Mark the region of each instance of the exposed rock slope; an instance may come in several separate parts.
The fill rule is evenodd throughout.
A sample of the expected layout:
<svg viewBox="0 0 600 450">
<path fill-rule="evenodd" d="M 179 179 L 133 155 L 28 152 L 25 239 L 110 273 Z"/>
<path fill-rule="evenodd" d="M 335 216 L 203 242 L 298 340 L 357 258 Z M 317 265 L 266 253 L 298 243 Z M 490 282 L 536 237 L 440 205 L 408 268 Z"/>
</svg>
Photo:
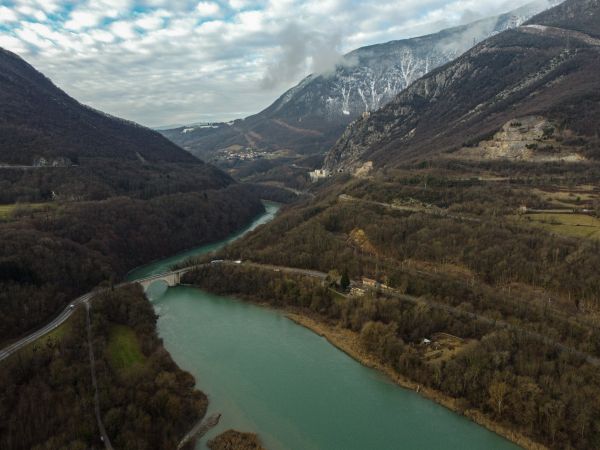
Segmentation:
<svg viewBox="0 0 600 450">
<path fill-rule="evenodd" d="M 366 112 L 377 110 L 388 103 L 402 90 L 423 75 L 455 58 L 478 42 L 505 30 L 519 25 L 527 19 L 547 6 L 549 2 L 545 0 L 537 0 L 522 8 L 503 15 L 482 20 L 463 26 L 446 30 L 427 36 L 364 47 L 351 52 L 345 56 L 333 74 L 311 75 L 284 94 L 268 108 L 256 115 L 229 123 L 222 123 L 163 131 L 165 136 L 202 158 L 211 158 L 218 150 L 238 146 L 267 151 L 288 150 L 301 154 L 312 154 L 326 152 L 341 135 L 348 124 Z"/>
<path fill-rule="evenodd" d="M 598 125 L 600 118 L 600 42 L 597 38 L 600 28 L 600 0 L 568 0 L 567 2 L 537 16 L 519 28 L 504 32 L 481 43 L 456 60 L 436 70 L 417 81 L 385 107 L 353 123 L 327 155 L 325 167 L 333 171 L 353 171 L 369 160 L 377 166 L 427 158 L 443 152 L 449 153 L 477 145 L 493 136 L 508 122 L 529 116 L 542 116 L 557 126 L 560 132 L 567 130 L 578 139 L 564 142 L 564 146 L 574 145 L 587 157 L 598 157 Z"/>
</svg>

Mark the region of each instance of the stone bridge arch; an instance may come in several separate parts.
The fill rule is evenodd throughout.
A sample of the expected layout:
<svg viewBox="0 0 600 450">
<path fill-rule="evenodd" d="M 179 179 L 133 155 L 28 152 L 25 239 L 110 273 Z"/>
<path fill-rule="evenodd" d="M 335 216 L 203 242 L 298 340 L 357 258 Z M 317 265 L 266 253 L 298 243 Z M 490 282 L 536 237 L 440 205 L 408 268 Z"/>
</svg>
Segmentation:
<svg viewBox="0 0 600 450">
<path fill-rule="evenodd" d="M 181 270 L 179 271 L 171 272 L 148 277 L 137 281 L 143 288 L 145 292 L 147 291 L 150 286 L 157 282 L 161 282 L 165 283 L 169 287 L 173 287 L 178 286 L 181 282 L 181 278 L 188 270 Z"/>
</svg>

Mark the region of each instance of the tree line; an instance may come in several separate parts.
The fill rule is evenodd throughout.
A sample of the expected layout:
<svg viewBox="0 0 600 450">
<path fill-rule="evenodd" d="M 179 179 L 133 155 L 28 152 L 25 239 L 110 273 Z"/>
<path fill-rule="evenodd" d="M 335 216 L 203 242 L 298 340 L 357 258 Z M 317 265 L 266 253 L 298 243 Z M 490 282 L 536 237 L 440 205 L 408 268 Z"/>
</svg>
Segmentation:
<svg viewBox="0 0 600 450">
<path fill-rule="evenodd" d="M 101 415 L 114 448 L 141 450 L 160 449 L 175 449 L 179 441 L 206 412 L 208 401 L 204 394 L 194 389 L 195 382 L 192 376 L 178 368 L 164 348 L 156 332 L 156 318 L 151 305 L 146 299 L 140 287 L 132 286 L 98 296 L 93 300 L 91 311 L 94 349 L 99 387 Z M 71 318 L 63 335 L 49 338 L 12 356 L 0 365 L 0 418 L 0 448 L 50 450 L 61 448 L 73 450 L 96 448 L 103 448 L 94 413 L 94 403 L 87 340 L 85 308 L 80 308 Z M 116 325 L 125 326 L 132 330 L 144 358 L 144 363 L 125 372 L 116 369 L 106 349 L 112 327 Z"/>
<path fill-rule="evenodd" d="M 221 239 L 243 226 L 265 209 L 253 192 L 247 192 L 241 185 L 232 185 L 228 189 L 162 196 L 147 200 L 119 197 L 97 202 L 64 203 L 45 211 L 35 211 L 0 225 L 0 314 L 2 318 L 0 329 L 0 341 L 16 337 L 46 322 L 70 301 L 101 283 L 110 280 L 116 281 L 132 268 L 158 258 L 166 257 L 184 249 Z"/>
<path fill-rule="evenodd" d="M 359 334 L 360 344 L 365 350 L 400 374 L 420 384 L 434 389 L 456 399 L 459 411 L 477 409 L 491 420 L 500 423 L 552 448 L 590 449 L 600 447 L 600 379 L 598 369 L 581 358 L 518 332 L 496 328 L 491 324 L 420 304 L 392 298 L 370 296 L 342 298 L 316 281 L 298 276 L 235 266 L 220 265 L 200 268 L 186 275 L 185 280 L 215 293 L 233 295 L 296 309 L 334 325 L 340 325 Z M 437 364 L 427 362 L 420 347 L 421 338 L 443 332 L 466 338 L 477 339 L 476 343 L 455 357 Z"/>
</svg>

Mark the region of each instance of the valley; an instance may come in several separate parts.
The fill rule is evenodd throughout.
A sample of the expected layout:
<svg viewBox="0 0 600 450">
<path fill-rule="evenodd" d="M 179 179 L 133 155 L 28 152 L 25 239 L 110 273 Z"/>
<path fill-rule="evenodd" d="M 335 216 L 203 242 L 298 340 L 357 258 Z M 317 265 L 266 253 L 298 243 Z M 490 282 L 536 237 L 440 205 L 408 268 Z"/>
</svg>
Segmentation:
<svg viewBox="0 0 600 450">
<path fill-rule="evenodd" d="M 0 5 L 0 44 L 16 51 L 0 50 L 0 449 L 100 449 L 339 450 L 368 449 L 600 449 L 600 0 L 534 0 L 504 14 L 490 2 L 469 6 L 446 0 L 441 5 L 401 5 L 376 5 L 358 2 L 342 14 L 334 4 L 241 5 L 236 2 L 168 5 L 86 12 L 77 4 L 36 15 L 14 5 Z M 83 90 L 98 104 L 164 123 L 193 123 L 192 112 L 203 121 L 159 132 L 88 106 L 66 93 Z M 59 74 L 62 66 L 71 71 L 57 85 L 25 60 Z M 330 16 L 315 29 L 307 25 L 325 13 Z M 82 69 L 90 79 L 72 80 Z M 332 26 L 346 21 L 357 30 Z M 234 111 L 238 120 L 219 121 Z"/>
<path fill-rule="evenodd" d="M 213 162 L 239 179 L 245 179 L 244 172 L 254 175 L 273 176 L 267 172 L 275 167 L 280 171 L 295 163 L 305 164 L 306 156 L 313 156 L 308 164 L 313 169 L 319 169 L 327 152 L 342 135 L 347 126 L 356 120 L 387 105 L 402 91 L 421 77 L 453 60 L 475 44 L 504 31 L 519 26 L 534 15 L 558 1 L 534 1 L 507 13 L 429 35 L 359 48 L 345 54 L 331 74 L 312 74 L 282 95 L 271 105 L 259 113 L 241 120 L 205 125 L 183 127 L 160 131 L 164 136 L 206 161 Z M 269 156 L 272 161 L 270 165 L 252 164 L 253 158 L 238 158 L 239 147 L 246 148 L 246 154 Z M 235 158 L 237 165 L 230 164 Z"/>
</svg>

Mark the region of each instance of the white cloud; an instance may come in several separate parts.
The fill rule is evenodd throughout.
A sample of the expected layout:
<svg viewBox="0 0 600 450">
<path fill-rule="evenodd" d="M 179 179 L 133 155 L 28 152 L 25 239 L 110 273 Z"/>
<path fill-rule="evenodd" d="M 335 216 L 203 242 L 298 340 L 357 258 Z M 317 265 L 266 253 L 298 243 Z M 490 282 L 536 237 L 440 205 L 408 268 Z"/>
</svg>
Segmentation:
<svg viewBox="0 0 600 450">
<path fill-rule="evenodd" d="M 5 48 L 18 53 L 24 53 L 27 49 L 22 40 L 16 37 L 8 35 L 0 35 L 0 47 Z"/>
<path fill-rule="evenodd" d="M 172 16 L 168 11 L 160 9 L 152 12 L 153 13 L 144 14 L 136 17 L 135 25 L 140 28 L 148 31 L 153 30 L 157 30 L 163 27 L 166 19 Z"/>
<path fill-rule="evenodd" d="M 217 16 L 220 12 L 220 7 L 216 2 L 212 2 L 200 1 L 196 7 L 197 13 L 202 17 L 213 17 Z"/>
<path fill-rule="evenodd" d="M 20 16 L 30 18 L 36 19 L 38 21 L 43 21 L 47 19 L 46 14 L 41 10 L 31 6 L 27 5 L 18 6 L 16 10 Z"/>
<path fill-rule="evenodd" d="M 16 12 L 9 8 L 5 6 L 0 6 L 0 24 L 5 23 L 9 23 L 18 21 L 18 16 Z"/>
<path fill-rule="evenodd" d="M 500 13 L 529 2 L 521 0 L 345 0 L 0 0 L 0 46 L 19 53 L 77 99 L 101 110 L 149 125 L 230 119 L 257 112 L 310 72 L 327 70 L 343 52 L 365 45 L 424 34 L 484 16 Z"/>
<path fill-rule="evenodd" d="M 247 0 L 229 0 L 228 5 L 233 9 L 238 11 L 247 8 L 251 6 L 251 1 Z"/>
<path fill-rule="evenodd" d="M 129 22 L 123 21 L 119 21 L 117 22 L 113 22 L 110 26 L 110 31 L 116 36 L 122 39 L 126 40 L 133 39 L 136 35 L 133 24 Z"/>
<path fill-rule="evenodd" d="M 102 15 L 95 13 L 87 11 L 75 11 L 70 15 L 70 19 L 65 23 L 65 28 L 72 30 L 81 30 L 87 28 L 93 27 L 99 24 L 102 18 Z"/>
</svg>

